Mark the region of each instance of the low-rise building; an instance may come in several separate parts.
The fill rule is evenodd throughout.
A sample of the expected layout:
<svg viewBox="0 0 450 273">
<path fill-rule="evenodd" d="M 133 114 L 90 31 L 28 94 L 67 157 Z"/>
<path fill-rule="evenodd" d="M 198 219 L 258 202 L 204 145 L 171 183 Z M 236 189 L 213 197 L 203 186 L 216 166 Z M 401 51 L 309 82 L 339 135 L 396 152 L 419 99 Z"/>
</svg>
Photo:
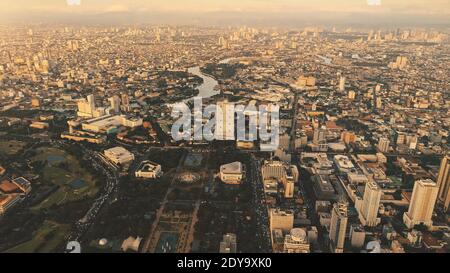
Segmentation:
<svg viewBox="0 0 450 273">
<path fill-rule="evenodd" d="M 12 182 L 25 194 L 29 194 L 31 191 L 31 185 L 30 181 L 29 181 L 23 177 L 17 177 L 19 178 L 15 178 Z"/>
<path fill-rule="evenodd" d="M 124 148 L 122 147 L 116 147 L 104 151 L 104 154 L 107 159 L 114 163 L 118 165 L 122 165 L 124 164 L 131 163 L 135 158 L 133 154 Z"/>
<path fill-rule="evenodd" d="M 161 165 L 158 164 L 150 161 L 145 161 L 141 162 L 136 172 L 135 171 L 135 176 L 139 178 L 143 178 L 154 179 L 160 177 L 162 174 L 162 170 Z"/>
<path fill-rule="evenodd" d="M 15 184 L 10 181 L 11 180 L 4 180 L 0 182 L 0 193 L 7 194 L 19 193 L 20 191 L 19 187 Z"/>
<path fill-rule="evenodd" d="M 283 248 L 283 252 L 286 253 L 309 253 L 310 251 L 310 245 L 308 241 L 308 236 L 306 230 L 299 228 L 295 228 L 291 230 L 289 234 L 285 235 Z"/>
<path fill-rule="evenodd" d="M 134 128 L 143 125 L 143 120 L 140 118 L 132 117 L 124 115 L 117 115 L 113 116 L 109 115 L 99 117 L 95 118 L 84 121 L 81 125 L 83 130 L 92 132 L 97 133 L 111 133 L 116 131 L 119 126 Z"/>
<path fill-rule="evenodd" d="M 338 155 L 334 156 L 334 161 L 340 173 L 349 173 L 353 171 L 355 167 L 354 166 L 354 165 L 348 157 L 343 155 Z"/>
<path fill-rule="evenodd" d="M 19 194 L 15 194 L 1 195 L 0 193 L 0 215 L 2 215 L 4 214 L 15 205 L 20 201 L 20 196 Z"/>
<path fill-rule="evenodd" d="M 239 184 L 242 182 L 244 175 L 243 166 L 241 162 L 235 162 L 227 164 L 221 166 L 220 169 L 220 178 L 224 183 L 229 184 Z"/>
</svg>

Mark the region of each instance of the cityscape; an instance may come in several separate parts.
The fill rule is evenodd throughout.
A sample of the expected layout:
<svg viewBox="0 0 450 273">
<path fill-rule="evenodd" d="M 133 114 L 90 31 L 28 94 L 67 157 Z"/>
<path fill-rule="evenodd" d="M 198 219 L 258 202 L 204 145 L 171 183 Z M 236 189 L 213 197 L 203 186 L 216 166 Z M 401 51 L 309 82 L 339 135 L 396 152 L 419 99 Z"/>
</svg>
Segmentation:
<svg viewBox="0 0 450 273">
<path fill-rule="evenodd" d="M 409 6 L 400 1 L 320 0 L 315 5 L 303 0 L 257 1 L 188 1 L 186 11 L 179 0 L 164 5 L 158 1 L 97 1 L 7 1 L 11 10 L 0 23 L 0 253 L 238 253 L 450 253 L 450 8 L 447 1 L 412 1 Z M 217 15 L 223 7 L 228 15 L 209 21 L 209 8 Z M 310 9 L 304 17 L 290 19 L 299 7 Z M 146 13 L 153 14 L 158 7 L 165 10 L 160 17 L 144 18 Z M 367 9 L 367 18 L 382 18 L 386 21 L 370 23 L 362 20 Z M 256 19 L 255 13 L 271 10 L 276 14 Z M 97 10 L 106 2 L 112 5 L 104 15 Z M 182 122 L 177 108 L 189 113 L 187 121 Z M 341 13 L 356 14 L 354 20 L 340 18 Z M 336 16 L 324 17 L 335 9 Z M 211 133 L 204 135 L 212 121 Z"/>
</svg>

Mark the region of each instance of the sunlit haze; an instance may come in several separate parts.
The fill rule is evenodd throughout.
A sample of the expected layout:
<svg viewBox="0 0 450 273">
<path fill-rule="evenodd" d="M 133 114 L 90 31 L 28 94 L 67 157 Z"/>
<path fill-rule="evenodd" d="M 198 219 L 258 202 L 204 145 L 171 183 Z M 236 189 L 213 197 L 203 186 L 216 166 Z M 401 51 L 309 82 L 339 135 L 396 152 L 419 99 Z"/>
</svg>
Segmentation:
<svg viewBox="0 0 450 273">
<path fill-rule="evenodd" d="M 328 22 L 338 17 L 342 23 L 363 23 L 367 24 L 394 23 L 406 23 L 410 22 L 428 24 L 449 24 L 450 6 L 448 0 L 305 0 L 174 0 L 167 1 L 159 0 L 132 0 L 128 1 L 112 0 L 7 0 L 0 3 L 0 12 L 4 21 L 41 21 L 82 22 L 110 23 L 110 20 L 120 24 L 127 18 L 133 23 L 190 23 L 207 24 L 238 23 L 267 23 L 268 19 L 278 23 L 305 23 Z M 261 15 L 266 16 L 263 20 Z"/>
</svg>

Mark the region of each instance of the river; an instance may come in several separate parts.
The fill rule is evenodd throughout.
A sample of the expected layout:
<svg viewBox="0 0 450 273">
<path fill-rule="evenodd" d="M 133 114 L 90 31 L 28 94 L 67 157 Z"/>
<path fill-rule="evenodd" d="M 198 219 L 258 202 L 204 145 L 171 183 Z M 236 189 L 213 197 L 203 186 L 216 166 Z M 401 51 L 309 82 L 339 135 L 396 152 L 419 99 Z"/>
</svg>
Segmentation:
<svg viewBox="0 0 450 273">
<path fill-rule="evenodd" d="M 201 72 L 199 65 L 194 67 L 188 68 L 188 72 L 191 74 L 195 75 L 202 78 L 203 79 L 203 83 L 196 88 L 199 90 L 199 94 L 197 96 L 205 98 L 207 98 L 220 94 L 220 90 L 215 90 L 215 89 L 218 85 L 219 84 L 217 80 L 212 77 Z M 220 61 L 217 63 L 222 64 L 226 64 L 235 59 L 238 59 L 238 57 L 232 57 Z"/>
<path fill-rule="evenodd" d="M 220 94 L 220 90 L 215 90 L 215 88 L 218 84 L 218 81 L 211 77 L 201 72 L 199 66 L 195 66 L 197 67 L 192 67 L 188 69 L 189 73 L 197 76 L 202 78 L 203 79 L 203 83 L 196 88 L 199 90 L 199 94 L 197 96 L 205 98 L 208 98 L 218 94 Z"/>
</svg>

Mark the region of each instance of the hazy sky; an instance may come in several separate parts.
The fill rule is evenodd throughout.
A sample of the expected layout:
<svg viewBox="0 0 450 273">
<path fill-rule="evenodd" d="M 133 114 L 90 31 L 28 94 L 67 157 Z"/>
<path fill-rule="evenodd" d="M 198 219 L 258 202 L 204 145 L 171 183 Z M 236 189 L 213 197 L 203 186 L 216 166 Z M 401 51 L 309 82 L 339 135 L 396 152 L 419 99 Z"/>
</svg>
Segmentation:
<svg viewBox="0 0 450 273">
<path fill-rule="evenodd" d="M 71 18 L 96 15 L 109 16 L 121 14 L 134 15 L 140 15 L 161 13 L 182 14 L 231 14 L 261 13 L 268 14 L 284 14 L 291 16 L 298 14 L 307 14 L 319 17 L 324 14 L 339 16 L 346 15 L 360 16 L 360 20 L 364 20 L 364 15 L 380 16 L 394 20 L 402 17 L 412 20 L 415 15 L 427 20 L 437 20 L 441 23 L 449 23 L 450 13 L 450 0 L 81 0 L 81 5 L 70 6 L 67 2 L 78 0 L 0 0 L 0 15 L 7 19 L 24 18 L 31 19 L 37 17 L 41 20 L 46 17 Z M 369 5 L 368 2 L 378 2 L 381 1 L 381 5 Z"/>
</svg>

